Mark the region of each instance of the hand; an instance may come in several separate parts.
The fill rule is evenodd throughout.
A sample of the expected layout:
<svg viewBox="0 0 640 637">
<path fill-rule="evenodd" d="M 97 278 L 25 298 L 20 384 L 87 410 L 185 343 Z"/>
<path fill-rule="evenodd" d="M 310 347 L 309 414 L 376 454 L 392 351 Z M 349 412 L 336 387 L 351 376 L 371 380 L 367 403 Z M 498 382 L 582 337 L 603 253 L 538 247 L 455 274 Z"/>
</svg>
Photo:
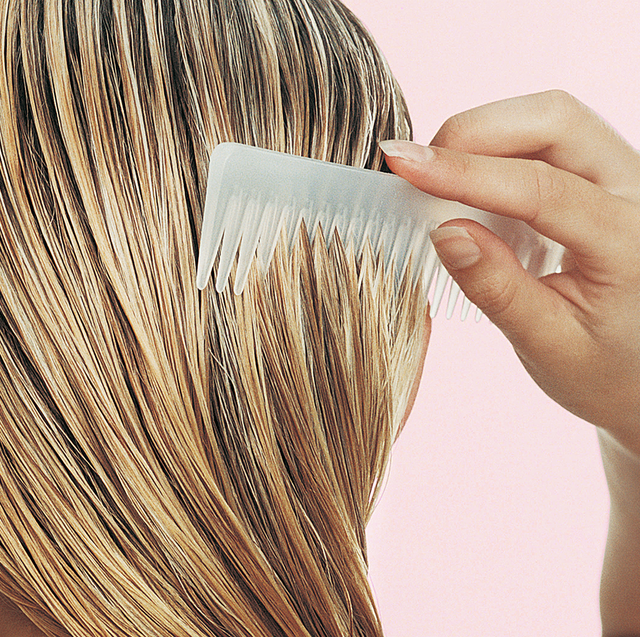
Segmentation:
<svg viewBox="0 0 640 637">
<path fill-rule="evenodd" d="M 563 91 L 551 91 L 488 104 L 452 117 L 441 128 L 428 149 L 406 141 L 382 143 L 390 169 L 427 193 L 527 222 L 534 229 L 568 248 L 561 272 L 537 280 L 524 270 L 511 249 L 491 232 L 473 221 L 456 220 L 445 223 L 431 235 L 440 258 L 466 295 L 505 333 L 530 375 L 549 396 L 576 415 L 605 429 L 627 448 L 640 456 L 640 155 L 591 109 Z"/>
</svg>

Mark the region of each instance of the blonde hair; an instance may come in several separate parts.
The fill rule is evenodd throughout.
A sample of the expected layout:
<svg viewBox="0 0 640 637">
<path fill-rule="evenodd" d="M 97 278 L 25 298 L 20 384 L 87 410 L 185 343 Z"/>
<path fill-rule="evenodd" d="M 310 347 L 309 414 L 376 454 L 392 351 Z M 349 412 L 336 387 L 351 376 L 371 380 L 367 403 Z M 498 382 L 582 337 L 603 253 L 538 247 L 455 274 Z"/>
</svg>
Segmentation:
<svg viewBox="0 0 640 637">
<path fill-rule="evenodd" d="M 382 632 L 367 578 L 365 526 L 369 519 L 417 370 L 426 327 L 426 300 L 423 288 L 397 279 L 368 247 L 361 256 L 337 236 L 328 244 L 301 231 L 291 248 L 282 240 L 267 274 L 253 270 L 243 295 L 196 290 L 195 269 L 208 157 L 219 141 L 235 141 L 380 170 L 379 138 L 410 137 L 410 125 L 402 95 L 375 44 L 354 16 L 336 0 L 0 0 L 2 64 L 0 70 L 0 493 L 0 590 L 40 629 L 55 636 L 374 636 Z"/>
</svg>

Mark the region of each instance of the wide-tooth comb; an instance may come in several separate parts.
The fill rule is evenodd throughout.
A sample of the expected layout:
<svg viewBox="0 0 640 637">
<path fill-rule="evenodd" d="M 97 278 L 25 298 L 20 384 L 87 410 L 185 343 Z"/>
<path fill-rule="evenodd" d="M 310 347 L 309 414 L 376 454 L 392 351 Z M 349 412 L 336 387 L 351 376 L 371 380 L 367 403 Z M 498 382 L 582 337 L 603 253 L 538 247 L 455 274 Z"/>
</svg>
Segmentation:
<svg viewBox="0 0 640 637">
<path fill-rule="evenodd" d="M 283 227 L 287 232 L 290 247 L 303 219 L 311 239 L 320 226 L 327 242 L 336 230 L 346 246 L 351 238 L 360 252 L 368 238 L 374 251 L 384 250 L 385 268 L 394 263 L 398 278 L 403 276 L 411 255 L 411 273 L 415 282 L 421 275 L 427 288 L 436 280 L 430 300 L 432 318 L 437 313 L 450 277 L 439 261 L 429 237 L 429 232 L 447 220 L 458 218 L 474 219 L 508 242 L 530 274 L 539 277 L 556 271 L 562 257 L 563 247 L 537 233 L 524 223 L 425 194 L 397 175 L 325 162 L 234 143 L 221 143 L 211 155 L 196 282 L 199 289 L 204 290 L 218 253 L 219 261 L 215 279 L 216 290 L 221 293 L 225 289 L 237 255 L 234 292 L 241 294 L 255 256 L 266 272 Z M 461 289 L 451 281 L 447 314 L 448 319 L 452 316 Z M 465 320 L 471 305 L 465 298 L 460 317 Z"/>
</svg>

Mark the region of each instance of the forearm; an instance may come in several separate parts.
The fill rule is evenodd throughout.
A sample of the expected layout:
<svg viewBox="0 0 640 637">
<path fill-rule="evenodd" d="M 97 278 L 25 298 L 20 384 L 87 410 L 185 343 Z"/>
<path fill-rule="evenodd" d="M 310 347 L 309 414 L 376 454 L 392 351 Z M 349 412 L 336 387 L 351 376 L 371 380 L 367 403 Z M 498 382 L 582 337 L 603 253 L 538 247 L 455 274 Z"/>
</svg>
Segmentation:
<svg viewBox="0 0 640 637">
<path fill-rule="evenodd" d="M 603 630 L 603 637 L 640 637 L 640 456 L 634 455 L 623 447 L 604 430 L 598 428 L 598 436 L 611 499 L 611 507 L 609 529 L 601 582 L 600 601 Z"/>
</svg>

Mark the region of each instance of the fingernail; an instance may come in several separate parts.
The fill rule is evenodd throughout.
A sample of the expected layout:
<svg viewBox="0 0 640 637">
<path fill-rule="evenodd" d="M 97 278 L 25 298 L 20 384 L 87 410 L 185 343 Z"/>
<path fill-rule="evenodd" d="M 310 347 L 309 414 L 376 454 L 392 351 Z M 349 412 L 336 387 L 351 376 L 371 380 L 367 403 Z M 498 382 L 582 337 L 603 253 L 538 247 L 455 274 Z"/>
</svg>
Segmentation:
<svg viewBox="0 0 640 637">
<path fill-rule="evenodd" d="M 401 158 L 409 161 L 420 162 L 424 162 L 433 158 L 435 154 L 430 147 L 403 140 L 385 140 L 378 143 L 383 152 L 388 156 Z"/>
<path fill-rule="evenodd" d="M 481 252 L 479 247 L 468 232 L 463 228 L 451 226 L 434 229 L 430 234 L 431 239 L 442 262 L 453 269 L 458 270 L 467 268 L 478 263 L 481 257 Z"/>
</svg>

